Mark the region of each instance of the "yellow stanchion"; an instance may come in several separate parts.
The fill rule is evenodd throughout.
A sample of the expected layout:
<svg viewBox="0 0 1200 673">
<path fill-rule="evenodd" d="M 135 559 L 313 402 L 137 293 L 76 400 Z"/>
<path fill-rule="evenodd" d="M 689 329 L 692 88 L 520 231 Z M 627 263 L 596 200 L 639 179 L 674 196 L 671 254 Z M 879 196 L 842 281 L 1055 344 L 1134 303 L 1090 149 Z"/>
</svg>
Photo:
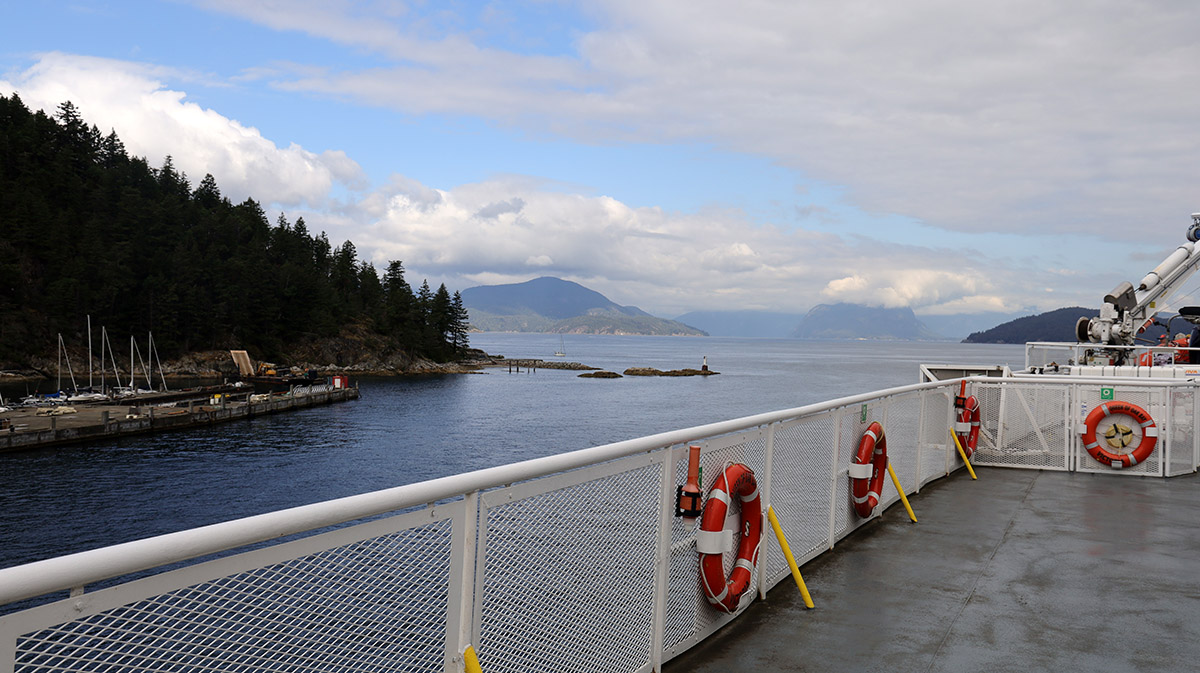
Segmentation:
<svg viewBox="0 0 1200 673">
<path fill-rule="evenodd" d="M 815 607 L 789 546 L 784 536 L 782 529 L 774 512 L 772 507 L 768 505 L 767 514 L 768 518 L 791 570 L 792 575 L 800 591 L 805 604 L 807 608 L 811 609 Z"/>
<path fill-rule="evenodd" d="M 471 645 L 468 645 L 464 652 L 465 673 L 482 673 L 481 665 L 474 649 Z"/>
<path fill-rule="evenodd" d="M 887 464 L 888 472 L 906 510 L 912 522 L 917 523 L 917 518 L 911 507 L 899 480 L 889 460 Z"/>
<path fill-rule="evenodd" d="M 965 464 L 972 479 L 976 480 L 977 478 L 972 466 L 956 434 L 951 429 L 950 434 L 955 444 L 959 454 Z"/>
</svg>

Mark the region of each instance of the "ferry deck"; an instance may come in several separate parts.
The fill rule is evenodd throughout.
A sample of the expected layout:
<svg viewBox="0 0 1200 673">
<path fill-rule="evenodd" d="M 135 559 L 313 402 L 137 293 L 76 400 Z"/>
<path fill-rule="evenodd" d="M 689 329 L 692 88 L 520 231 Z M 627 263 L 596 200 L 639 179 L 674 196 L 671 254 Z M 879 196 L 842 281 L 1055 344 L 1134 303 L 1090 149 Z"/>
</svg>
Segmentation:
<svg viewBox="0 0 1200 673">
<path fill-rule="evenodd" d="M 735 671 L 1195 671 L 1200 663 L 1200 476 L 1193 474 L 1164 480 L 1066 472 L 979 468 L 976 482 L 964 470 L 926 487 L 912 503 L 920 523 L 912 524 L 901 507 L 895 506 L 801 568 L 817 608 L 807 610 L 794 583 L 782 582 L 731 624 L 665 666 L 666 673 L 720 673 Z"/>
</svg>

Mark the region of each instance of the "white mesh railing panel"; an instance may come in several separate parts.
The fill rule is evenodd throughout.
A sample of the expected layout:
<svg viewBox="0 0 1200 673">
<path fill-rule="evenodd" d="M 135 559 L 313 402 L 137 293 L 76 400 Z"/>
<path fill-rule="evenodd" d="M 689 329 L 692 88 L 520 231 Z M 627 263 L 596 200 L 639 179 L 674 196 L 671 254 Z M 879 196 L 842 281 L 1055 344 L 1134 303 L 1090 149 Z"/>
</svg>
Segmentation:
<svg viewBox="0 0 1200 673">
<path fill-rule="evenodd" d="M 890 399 L 887 411 L 887 419 L 884 425 L 889 460 L 905 492 L 915 491 L 919 483 L 918 460 L 920 452 L 919 442 L 921 423 L 921 395 L 912 393 Z M 885 477 L 885 483 L 890 489 L 886 502 L 890 504 L 899 498 L 889 477 Z"/>
<path fill-rule="evenodd" d="M 859 524 L 859 519 L 852 506 L 847 472 L 849 463 L 856 454 L 862 431 L 868 426 L 873 417 L 869 414 L 865 422 L 860 421 L 861 413 L 859 409 L 834 412 L 838 430 L 837 439 L 837 459 L 835 475 L 833 480 L 834 488 L 833 499 L 830 505 L 833 516 L 831 530 L 834 543 Z"/>
<path fill-rule="evenodd" d="M 1080 472 L 1103 473 L 1111 472 L 1138 475 L 1163 475 L 1165 454 L 1167 450 L 1166 443 L 1170 441 L 1170 429 L 1163 426 L 1167 416 L 1167 410 L 1162 402 L 1168 393 L 1169 389 L 1126 386 L 1103 386 L 1099 384 L 1085 384 L 1077 387 L 1078 413 L 1071 443 L 1075 453 L 1075 469 Z M 1087 415 L 1105 400 L 1107 388 L 1112 391 L 1112 400 L 1131 403 L 1140 407 L 1155 421 L 1159 435 L 1152 453 L 1142 462 L 1132 467 L 1115 469 L 1092 458 L 1084 448 L 1079 434 L 1084 430 Z M 1136 439 L 1124 449 L 1108 446 L 1103 434 L 1106 427 L 1122 418 L 1118 417 L 1103 420 L 1099 423 L 1097 436 L 1102 446 L 1111 453 L 1118 454 L 1128 453 L 1137 447 L 1141 440 L 1141 430 L 1134 420 L 1126 418 L 1124 422 L 1136 432 Z"/>
<path fill-rule="evenodd" d="M 829 547 L 828 513 L 832 490 L 833 444 L 831 440 L 835 417 L 830 413 L 776 426 L 771 479 L 771 505 L 797 562 L 801 564 Z M 765 531 L 763 567 L 770 586 L 791 574 L 786 561 L 769 527 Z"/>
<path fill-rule="evenodd" d="M 1026 366 L 1043 369 L 1054 364 L 1063 366 L 1074 361 L 1079 350 L 1077 346 L 1064 344 L 1029 344 L 1026 348 Z"/>
<path fill-rule="evenodd" d="M 994 456 L 999 454 L 999 437 L 1001 398 L 1003 387 L 998 385 L 974 385 L 969 392 L 975 396 L 980 408 L 980 417 L 981 427 L 976 450 L 984 452 L 972 461 L 979 462 L 981 458 L 986 458 L 989 453 Z M 979 464 L 987 464 L 985 460 Z"/>
<path fill-rule="evenodd" d="M 477 582 L 477 614 L 481 664 L 488 673 L 539 671 L 593 673 L 640 670 L 648 663 L 651 649 L 654 587 L 661 483 L 661 465 L 651 464 L 596 477 L 592 467 L 563 474 L 561 481 L 581 481 L 541 493 L 549 478 L 485 493 L 482 521 L 486 528 L 481 537 L 480 578 Z M 604 471 L 616 470 L 638 458 L 596 467 Z"/>
<path fill-rule="evenodd" d="M 1172 389 L 1167 393 L 1171 398 L 1170 458 L 1167 467 L 1167 476 L 1174 476 L 1193 472 L 1196 467 L 1196 458 L 1195 443 L 1196 439 L 1195 424 L 1196 395 L 1195 390 L 1190 388 Z"/>
<path fill-rule="evenodd" d="M 921 485 L 946 474 L 947 468 L 947 458 L 946 453 L 950 440 L 948 432 L 951 417 L 949 410 L 953 403 L 953 393 L 946 389 L 924 391 L 924 410 L 921 420 L 921 441 L 923 441 L 921 459 Z"/>
<path fill-rule="evenodd" d="M 14 669 L 23 673 L 62 671 L 144 672 L 148 671 L 295 672 L 441 671 L 444 667 L 446 623 L 450 580 L 451 520 L 442 520 L 232 574 L 118 605 L 18 636 Z M 87 595 L 85 605 L 104 602 L 147 583 L 146 579 Z M 149 579 L 153 581 L 205 571 L 206 564 Z M 30 611 L 36 615 L 70 611 L 50 603 Z M 225 568 L 239 556 L 210 563 Z M 286 550 L 289 545 L 278 545 L 270 554 Z M 242 555 L 251 560 L 262 551 Z"/>
<path fill-rule="evenodd" d="M 996 424 L 984 423 L 976 452 L 972 458 L 973 463 L 981 465 L 1066 470 L 1070 468 L 1067 432 L 1064 421 L 1070 394 L 1070 386 L 1045 383 L 1007 382 L 1000 384 L 983 383 L 976 386 L 977 398 L 981 403 L 981 418 L 992 419 L 994 403 Z M 999 388 L 995 395 L 987 394 L 989 388 Z"/>
</svg>

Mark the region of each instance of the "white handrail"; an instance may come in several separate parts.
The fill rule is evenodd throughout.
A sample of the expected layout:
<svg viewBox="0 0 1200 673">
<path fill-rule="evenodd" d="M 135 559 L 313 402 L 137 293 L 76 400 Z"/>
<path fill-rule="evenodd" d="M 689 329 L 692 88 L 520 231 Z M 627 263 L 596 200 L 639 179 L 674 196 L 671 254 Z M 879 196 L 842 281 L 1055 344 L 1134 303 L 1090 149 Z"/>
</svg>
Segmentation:
<svg viewBox="0 0 1200 673">
<path fill-rule="evenodd" d="M 911 392 L 956 385 L 961 378 L 903 386 L 835 399 L 815 404 L 703 425 L 421 482 L 242 518 L 11 567 L 0 570 L 0 605 L 55 592 L 73 589 L 103 580 L 253 544 L 407 508 L 430 504 L 480 491 L 676 445 Z M 989 380 L 985 376 L 967 380 Z"/>
<path fill-rule="evenodd" d="M 1060 384 L 1078 384 L 1130 387 L 1140 386 L 1145 387 L 1168 387 L 1194 383 L 1197 377 L 1161 378 L 1127 378 L 1083 377 L 1079 376 L 1018 373 L 1014 373 L 1011 377 L 993 377 L 985 381 L 991 383 L 1019 382 L 1024 383 L 1041 381 Z"/>
</svg>

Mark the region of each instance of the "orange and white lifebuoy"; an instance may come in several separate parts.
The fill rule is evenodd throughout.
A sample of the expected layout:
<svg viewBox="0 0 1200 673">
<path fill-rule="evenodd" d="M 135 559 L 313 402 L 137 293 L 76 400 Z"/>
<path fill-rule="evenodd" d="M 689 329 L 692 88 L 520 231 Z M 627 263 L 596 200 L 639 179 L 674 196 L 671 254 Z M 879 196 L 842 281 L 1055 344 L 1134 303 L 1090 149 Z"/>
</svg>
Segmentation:
<svg viewBox="0 0 1200 673">
<path fill-rule="evenodd" d="M 1145 410 L 1134 404 L 1121 401 L 1111 401 L 1102 403 L 1090 412 L 1085 421 L 1085 429 L 1082 435 L 1082 440 L 1085 449 L 1093 459 L 1117 469 L 1134 466 L 1146 460 L 1154 450 L 1158 435 L 1156 423 Z M 1112 415 L 1124 415 L 1133 419 L 1141 428 L 1141 441 L 1135 449 L 1128 453 L 1122 454 L 1114 453 L 1101 446 L 1097 433 L 1100 422 Z M 1132 430 L 1114 422 L 1106 433 L 1106 443 L 1115 448 L 1123 448 L 1132 437 Z"/>
<path fill-rule="evenodd" d="M 968 458 L 972 456 L 976 449 L 980 432 L 980 420 L 981 414 L 978 401 L 973 395 L 966 398 L 960 412 L 960 417 L 955 429 L 964 451 Z"/>
<path fill-rule="evenodd" d="M 753 471 L 745 465 L 734 463 L 724 468 L 707 496 L 703 511 L 700 530 L 697 534 L 697 549 L 700 554 L 700 577 L 704 592 L 710 604 L 727 613 L 732 613 L 741 607 L 742 598 L 747 594 L 758 559 L 762 529 L 762 510 L 758 486 Z M 724 572 L 723 552 L 732 550 L 732 531 L 725 531 L 725 521 L 733 496 L 740 500 L 740 539 L 735 566 L 727 579 Z"/>
<path fill-rule="evenodd" d="M 869 518 L 879 502 L 883 486 L 883 481 L 887 468 L 886 438 L 880 422 L 872 422 L 862 436 L 857 453 L 850 465 L 849 472 L 851 487 L 851 496 L 856 513 L 862 518 Z"/>
</svg>

